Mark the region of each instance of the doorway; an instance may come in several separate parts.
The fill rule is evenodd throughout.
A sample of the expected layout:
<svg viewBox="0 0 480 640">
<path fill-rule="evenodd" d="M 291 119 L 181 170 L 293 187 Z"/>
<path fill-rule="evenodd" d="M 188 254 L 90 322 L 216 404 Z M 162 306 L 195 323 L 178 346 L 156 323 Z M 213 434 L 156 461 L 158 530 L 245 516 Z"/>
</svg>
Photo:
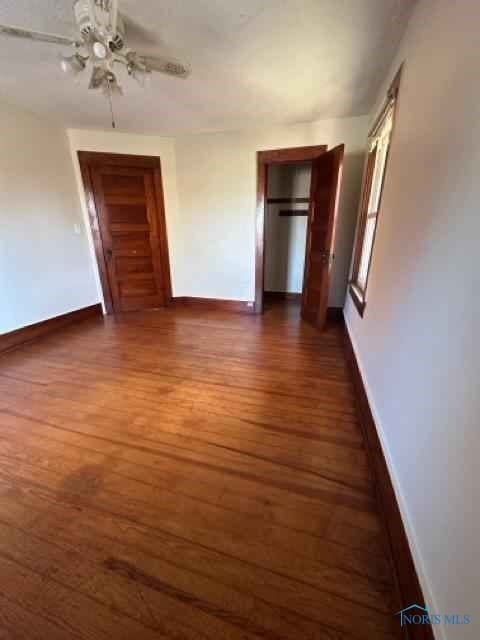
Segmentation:
<svg viewBox="0 0 480 640">
<path fill-rule="evenodd" d="M 97 260 L 107 313 L 149 309 L 168 305 L 171 299 L 171 284 L 160 159 L 153 157 L 123 155 L 80 151 L 78 154 Z"/>
<path fill-rule="evenodd" d="M 329 151 L 325 145 L 257 152 L 256 258 L 255 269 L 255 313 L 262 313 L 264 308 L 264 292 L 272 287 L 286 296 L 300 295 L 302 318 L 320 329 L 325 326 L 332 267 L 334 257 L 333 250 L 344 153 L 344 145 L 340 145 Z M 300 247 L 304 247 L 303 274 L 301 267 Z M 287 224 L 279 218 L 291 218 Z M 307 218 L 302 221 L 291 222 L 297 218 Z M 280 210 L 275 205 L 284 205 Z M 308 198 L 304 193 L 309 189 Z"/>
<path fill-rule="evenodd" d="M 265 212 L 264 299 L 281 300 L 300 303 L 303 289 L 303 282 L 311 177 L 311 162 L 273 164 L 268 167 L 267 194 Z"/>
</svg>

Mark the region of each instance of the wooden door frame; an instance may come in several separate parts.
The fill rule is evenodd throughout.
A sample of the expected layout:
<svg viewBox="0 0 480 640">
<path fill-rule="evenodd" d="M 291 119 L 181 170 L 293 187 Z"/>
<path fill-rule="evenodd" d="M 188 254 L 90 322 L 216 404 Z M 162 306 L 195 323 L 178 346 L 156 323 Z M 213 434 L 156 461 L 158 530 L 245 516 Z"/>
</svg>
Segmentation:
<svg viewBox="0 0 480 640">
<path fill-rule="evenodd" d="M 103 294 L 106 312 L 110 314 L 114 314 L 113 300 L 111 292 L 103 243 L 100 231 L 99 218 L 95 201 L 92 181 L 90 171 L 91 166 L 105 164 L 123 166 L 140 169 L 152 169 L 156 204 L 162 267 L 162 273 L 165 280 L 165 305 L 169 305 L 172 299 L 172 293 L 168 241 L 165 213 L 163 186 L 160 157 L 108 153 L 102 152 L 78 151 L 80 170 L 83 182 L 87 208 Z"/>
<path fill-rule="evenodd" d="M 257 197 L 255 227 L 255 290 L 254 313 L 259 314 L 263 313 L 264 273 L 265 251 L 265 215 L 268 181 L 268 165 L 275 164 L 298 163 L 311 161 L 316 157 L 327 151 L 327 145 L 308 146 L 259 151 L 257 153 Z"/>
</svg>

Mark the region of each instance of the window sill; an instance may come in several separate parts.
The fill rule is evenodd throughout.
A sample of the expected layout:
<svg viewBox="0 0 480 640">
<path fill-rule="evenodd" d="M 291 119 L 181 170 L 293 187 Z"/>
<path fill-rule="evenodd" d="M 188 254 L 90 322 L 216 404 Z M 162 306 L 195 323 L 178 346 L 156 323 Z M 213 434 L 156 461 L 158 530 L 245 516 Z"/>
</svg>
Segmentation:
<svg viewBox="0 0 480 640">
<path fill-rule="evenodd" d="M 365 308 L 366 306 L 366 302 L 363 294 L 360 290 L 355 284 L 356 283 L 351 282 L 349 286 L 349 292 L 355 306 L 360 316 L 363 317 Z"/>
</svg>

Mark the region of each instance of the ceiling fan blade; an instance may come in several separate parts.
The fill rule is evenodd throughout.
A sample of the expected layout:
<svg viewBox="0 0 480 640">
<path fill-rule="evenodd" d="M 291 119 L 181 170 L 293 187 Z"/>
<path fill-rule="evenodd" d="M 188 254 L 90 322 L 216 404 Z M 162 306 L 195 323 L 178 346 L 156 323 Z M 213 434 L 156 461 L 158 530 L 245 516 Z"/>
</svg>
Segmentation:
<svg viewBox="0 0 480 640">
<path fill-rule="evenodd" d="M 86 2 L 91 24 L 95 25 L 95 29 L 103 36 L 109 36 L 114 37 L 117 33 L 119 11 L 118 10 L 118 0 L 87 0 Z"/>
<path fill-rule="evenodd" d="M 192 71 L 189 66 L 172 58 L 162 57 L 155 57 L 139 54 L 139 60 L 146 65 L 149 70 L 164 73 L 175 77 L 184 78 L 188 77 Z"/>
<path fill-rule="evenodd" d="M 109 28 L 114 36 L 117 32 L 118 8 L 118 0 L 110 0 L 109 9 Z"/>
<path fill-rule="evenodd" d="M 96 29 L 98 22 L 97 17 L 96 4 L 95 0 L 87 0 L 89 18 L 90 20 L 90 26 L 91 24 L 94 29 Z"/>
<path fill-rule="evenodd" d="M 34 41 L 67 46 L 79 44 L 77 41 L 72 38 L 58 35 L 29 30 L 17 27 L 5 25 L 0 25 L 0 35 L 32 40 Z"/>
</svg>

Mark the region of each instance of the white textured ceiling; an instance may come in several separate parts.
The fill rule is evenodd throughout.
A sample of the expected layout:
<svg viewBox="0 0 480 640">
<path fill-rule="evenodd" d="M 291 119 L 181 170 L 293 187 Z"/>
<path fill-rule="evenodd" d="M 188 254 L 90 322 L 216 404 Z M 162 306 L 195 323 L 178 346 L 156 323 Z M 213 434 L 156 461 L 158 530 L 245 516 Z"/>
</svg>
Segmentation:
<svg viewBox="0 0 480 640">
<path fill-rule="evenodd" d="M 126 95 L 114 101 L 118 124 L 122 130 L 166 134 L 237 129 L 263 123 L 296 123 L 324 118 L 360 115 L 369 112 L 375 94 L 396 50 L 415 0 L 120 0 L 120 10 L 127 18 L 127 43 L 138 50 L 152 54 L 168 54 L 189 62 L 193 73 L 186 81 L 154 73 L 151 89 L 142 92 L 130 79 L 125 84 Z M 58 58 L 61 47 L 0 37 L 0 98 L 58 120 L 67 126 L 101 128 L 109 127 L 108 104 L 101 94 L 87 90 L 83 80 L 78 84 L 61 74 Z M 67 0 L 0 0 L 0 22 L 53 33 L 76 36 L 71 2 Z"/>
</svg>

